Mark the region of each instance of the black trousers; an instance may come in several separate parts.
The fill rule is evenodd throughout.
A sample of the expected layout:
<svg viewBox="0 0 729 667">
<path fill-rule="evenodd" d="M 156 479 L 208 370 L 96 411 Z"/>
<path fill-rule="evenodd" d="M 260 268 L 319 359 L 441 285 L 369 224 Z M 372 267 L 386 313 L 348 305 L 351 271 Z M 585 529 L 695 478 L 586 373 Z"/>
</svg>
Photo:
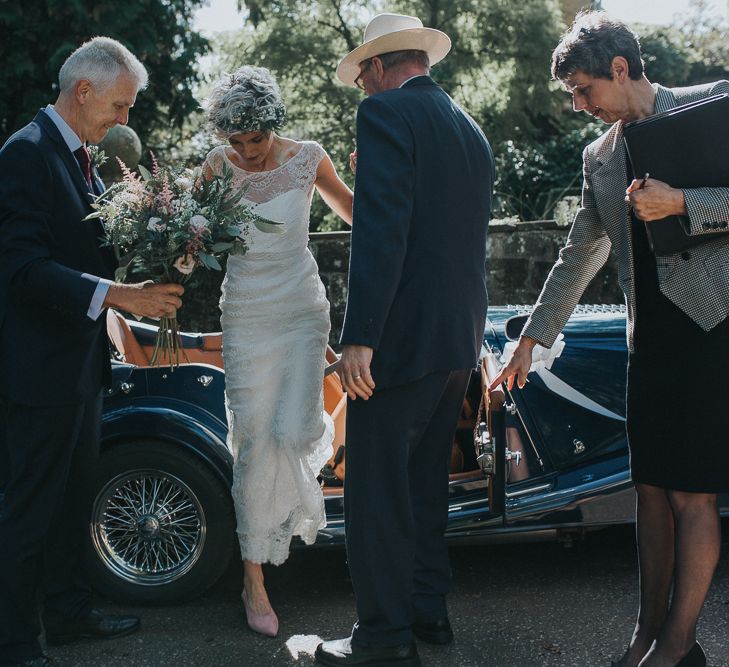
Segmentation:
<svg viewBox="0 0 729 667">
<path fill-rule="evenodd" d="M 345 517 L 347 556 L 356 598 L 358 619 L 353 630 L 353 642 L 369 646 L 392 646 L 412 641 L 411 623 L 435 621 L 447 614 L 445 598 L 450 584 L 450 567 L 444 535 L 448 513 L 448 469 L 454 434 L 468 383 L 470 370 L 434 373 L 411 383 L 378 391 L 368 400 L 349 400 L 347 407 L 347 475 L 345 485 Z"/>
<path fill-rule="evenodd" d="M 84 617 L 91 609 L 91 594 L 83 576 L 81 564 L 82 546 L 90 518 L 93 480 L 97 465 L 100 432 L 101 394 L 94 398 L 74 405 L 34 407 L 4 402 L 2 408 L 0 443 L 6 451 L 0 459 L 10 467 L 0 476 L 5 482 L 5 492 L 0 508 L 0 665 L 24 661 L 41 655 L 39 609 L 43 601 L 43 621 L 49 624 L 68 618 Z"/>
</svg>

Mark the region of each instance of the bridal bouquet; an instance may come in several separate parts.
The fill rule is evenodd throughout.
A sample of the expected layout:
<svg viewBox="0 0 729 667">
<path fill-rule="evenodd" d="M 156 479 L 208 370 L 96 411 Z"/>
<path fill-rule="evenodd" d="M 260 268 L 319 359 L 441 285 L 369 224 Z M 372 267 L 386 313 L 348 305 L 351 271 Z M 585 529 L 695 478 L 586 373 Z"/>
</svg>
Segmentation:
<svg viewBox="0 0 729 667">
<path fill-rule="evenodd" d="M 120 161 L 124 180 L 113 185 L 95 200 L 94 211 L 87 219 L 102 218 L 107 232 L 107 243 L 115 247 L 124 264 L 117 272 L 116 279 L 124 283 L 130 268 L 138 275 L 160 282 L 187 283 L 197 269 L 221 270 L 221 257 L 228 254 L 244 254 L 247 249 L 245 236 L 250 223 L 265 232 L 280 232 L 280 224 L 265 220 L 252 212 L 249 206 L 240 203 L 241 191 L 234 192 L 231 186 L 232 172 L 226 169 L 222 176 L 203 177 L 201 169 L 174 170 L 162 167 L 152 155 L 152 172 L 139 165 L 139 174 L 133 173 Z M 155 347 L 151 362 L 154 366 L 166 352 L 171 368 L 180 364 L 184 356 L 176 318 L 161 318 Z"/>
</svg>

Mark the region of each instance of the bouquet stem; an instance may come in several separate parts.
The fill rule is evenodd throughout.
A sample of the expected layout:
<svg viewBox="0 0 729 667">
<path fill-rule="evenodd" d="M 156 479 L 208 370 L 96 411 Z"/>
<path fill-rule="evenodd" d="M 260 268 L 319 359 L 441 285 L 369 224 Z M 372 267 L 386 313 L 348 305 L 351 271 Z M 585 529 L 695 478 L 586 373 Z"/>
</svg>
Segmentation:
<svg viewBox="0 0 729 667">
<path fill-rule="evenodd" d="M 165 359 L 169 364 L 170 370 L 174 373 L 174 368 L 187 360 L 182 344 L 176 317 L 161 317 L 154 349 L 151 360 L 151 366 L 158 366 L 163 364 Z"/>
</svg>

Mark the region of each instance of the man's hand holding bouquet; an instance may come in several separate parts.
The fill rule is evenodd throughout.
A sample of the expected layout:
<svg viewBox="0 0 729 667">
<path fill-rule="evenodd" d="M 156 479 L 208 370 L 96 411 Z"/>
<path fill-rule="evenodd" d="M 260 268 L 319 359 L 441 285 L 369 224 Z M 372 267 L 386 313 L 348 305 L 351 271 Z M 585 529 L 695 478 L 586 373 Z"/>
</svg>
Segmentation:
<svg viewBox="0 0 729 667">
<path fill-rule="evenodd" d="M 156 282 L 184 284 L 190 281 L 196 269 L 222 270 L 221 259 L 226 254 L 244 254 L 247 250 L 245 235 L 250 223 L 267 232 L 280 231 L 280 224 L 267 221 L 254 214 L 247 205 L 240 203 L 241 193 L 231 190 L 231 171 L 225 171 L 221 176 L 203 175 L 199 167 L 193 170 L 173 170 L 162 167 L 152 155 L 152 172 L 139 165 L 139 174 L 133 173 L 120 161 L 123 179 L 97 198 L 94 205 L 95 211 L 86 219 L 101 218 L 104 222 L 108 243 L 117 250 L 121 264 L 115 279 L 124 283 L 130 273 Z M 151 364 L 159 363 L 160 355 L 166 353 L 173 368 L 184 360 L 176 317 L 162 316 Z"/>
</svg>

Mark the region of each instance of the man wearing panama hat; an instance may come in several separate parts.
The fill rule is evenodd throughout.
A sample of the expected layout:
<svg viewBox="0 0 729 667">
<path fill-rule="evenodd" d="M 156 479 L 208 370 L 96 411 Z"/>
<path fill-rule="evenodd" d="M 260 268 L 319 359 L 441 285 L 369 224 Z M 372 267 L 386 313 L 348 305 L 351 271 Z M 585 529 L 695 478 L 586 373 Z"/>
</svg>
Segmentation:
<svg viewBox="0 0 729 667">
<path fill-rule="evenodd" d="M 441 61 L 451 48 L 446 34 L 426 27 L 415 17 L 381 13 L 365 29 L 364 42 L 341 61 L 336 74 L 343 83 L 360 87 L 367 95 L 357 113 L 357 159 L 348 299 L 343 330 L 341 376 L 348 394 L 345 511 L 348 558 L 359 616 L 351 637 L 319 644 L 316 659 L 326 665 L 420 665 L 414 638 L 445 645 L 453 640 L 445 602 L 450 575 L 444 532 L 447 520 L 448 466 L 453 435 L 470 374 L 480 351 L 486 311 L 485 246 L 494 177 L 493 156 L 480 127 L 429 77 L 430 66 Z"/>
</svg>

